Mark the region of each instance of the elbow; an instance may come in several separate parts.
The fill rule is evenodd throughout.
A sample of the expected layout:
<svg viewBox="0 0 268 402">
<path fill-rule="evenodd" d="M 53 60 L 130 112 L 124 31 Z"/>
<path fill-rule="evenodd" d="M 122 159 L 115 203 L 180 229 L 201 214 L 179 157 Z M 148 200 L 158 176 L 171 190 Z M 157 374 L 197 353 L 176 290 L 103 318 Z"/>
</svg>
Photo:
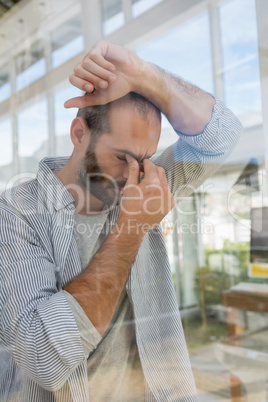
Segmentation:
<svg viewBox="0 0 268 402">
<path fill-rule="evenodd" d="M 27 365 L 27 369 L 29 377 L 42 388 L 48 391 L 53 392 L 57 391 L 62 388 L 69 378 L 78 368 L 80 366 L 84 364 L 85 355 L 81 356 L 73 361 L 66 361 L 66 359 L 61 356 L 55 356 L 55 351 L 51 350 L 47 352 L 45 358 L 39 355 L 34 365 Z"/>
<path fill-rule="evenodd" d="M 51 365 L 52 366 L 48 366 L 45 370 L 39 370 L 39 372 L 34 375 L 30 375 L 31 379 L 35 382 L 42 388 L 50 392 L 54 392 L 57 391 L 62 388 L 67 381 L 73 370 L 61 369 L 57 368 L 57 370 Z"/>
</svg>

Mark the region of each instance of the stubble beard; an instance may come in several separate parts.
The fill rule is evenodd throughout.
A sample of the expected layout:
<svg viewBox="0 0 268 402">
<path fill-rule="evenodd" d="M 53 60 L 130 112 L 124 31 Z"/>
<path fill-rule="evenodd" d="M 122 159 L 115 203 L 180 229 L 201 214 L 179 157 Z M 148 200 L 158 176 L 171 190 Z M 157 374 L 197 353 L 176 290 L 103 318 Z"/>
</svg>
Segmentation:
<svg viewBox="0 0 268 402">
<path fill-rule="evenodd" d="M 77 178 L 79 183 L 86 192 L 91 194 L 104 203 L 104 205 L 110 208 L 120 204 L 121 199 L 120 195 L 116 193 L 115 189 L 119 187 L 124 187 L 125 183 L 121 182 L 117 183 L 114 179 L 103 172 L 101 168 L 95 152 L 95 148 L 96 144 L 90 144 L 88 147 L 84 160 L 83 160 L 79 169 Z"/>
</svg>

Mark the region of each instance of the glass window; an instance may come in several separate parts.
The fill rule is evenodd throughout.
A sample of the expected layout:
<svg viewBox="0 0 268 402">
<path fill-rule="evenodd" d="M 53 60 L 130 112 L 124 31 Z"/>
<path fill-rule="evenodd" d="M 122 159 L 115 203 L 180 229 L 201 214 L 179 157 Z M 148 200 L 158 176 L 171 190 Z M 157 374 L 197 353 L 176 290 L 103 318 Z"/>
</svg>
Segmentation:
<svg viewBox="0 0 268 402">
<path fill-rule="evenodd" d="M 262 113 L 259 65 L 258 42 L 256 20 L 255 0 L 228 0 L 219 5 L 219 9 L 221 36 L 225 101 L 228 106 L 239 116 L 245 126 L 250 126 L 262 123 Z"/>
<path fill-rule="evenodd" d="M 103 32 L 104 36 L 108 35 L 119 28 L 124 25 L 125 20 L 124 18 L 124 14 L 122 10 L 122 4 L 121 0 L 102 0 L 101 4 L 102 6 Z"/>
<path fill-rule="evenodd" d="M 163 0 L 132 0 L 132 13 L 133 19 L 151 8 L 162 1 Z"/>
<path fill-rule="evenodd" d="M 207 12 L 205 12 L 179 26 L 172 29 L 136 50 L 137 54 L 144 59 L 160 66 L 166 70 L 183 77 L 188 80 L 211 92 L 213 91 L 213 78 L 212 61 L 210 41 L 210 32 L 209 17 Z M 174 253 L 172 267 L 179 302 L 181 307 L 189 307 L 197 303 L 197 299 L 195 287 L 195 277 L 198 264 L 196 247 L 197 239 L 197 234 L 193 234 L 191 229 L 196 230 L 197 226 L 197 221 L 195 209 L 195 199 L 190 197 L 190 200 L 184 203 L 183 210 L 189 209 L 194 212 L 187 215 L 179 214 L 175 211 L 163 221 L 164 232 L 167 246 L 171 255 Z M 162 133 L 158 146 L 159 151 L 163 150 L 169 145 L 177 140 L 177 135 L 172 128 L 166 118 L 163 118 Z M 178 252 L 187 262 L 187 269 L 182 268 L 182 263 L 179 264 Z M 185 232 L 181 231 L 176 225 L 179 218 L 181 227 L 186 228 Z M 179 286 L 183 287 L 183 291 L 178 288 Z M 195 40 L 198 36 L 199 40 Z"/>
<path fill-rule="evenodd" d="M 80 53 L 84 50 L 84 42 L 81 27 L 81 21 L 80 14 L 65 23 L 59 27 L 53 32 L 51 36 L 52 48 L 52 67 L 55 68 L 66 62 L 68 60 Z"/>
<path fill-rule="evenodd" d="M 174 28 L 137 49 L 136 52 L 139 56 L 147 61 L 154 63 L 171 72 L 188 80 L 210 92 L 213 92 L 213 78 L 212 61 L 210 41 L 210 34 L 209 17 L 207 11 L 190 20 L 185 23 Z M 170 127 L 165 117 L 163 120 L 163 128 Z M 196 39 L 198 36 L 198 42 Z"/>
<path fill-rule="evenodd" d="M 9 79 L 9 75 L 8 66 L 7 64 L 0 68 L 0 102 L 1 102 L 7 99 L 11 96 L 11 85 Z"/>
<path fill-rule="evenodd" d="M 19 112 L 17 116 L 18 124 L 18 152 L 20 164 L 20 171 L 36 171 L 39 161 L 48 154 L 48 111 L 46 98 L 39 101 Z"/>
<path fill-rule="evenodd" d="M 20 53 L 16 58 L 16 88 L 18 91 L 21 90 L 45 75 L 46 71 L 46 61 L 44 55 L 44 51 L 43 42 L 39 41 L 34 43 L 30 48 Z"/>
<path fill-rule="evenodd" d="M 203 88 L 208 91 L 213 91 L 213 84 L 212 61 L 210 42 L 210 34 L 209 17 L 207 11 L 181 25 L 177 26 L 168 32 L 137 49 L 136 52 L 139 56 L 148 61 L 158 65 L 165 69 L 186 79 Z M 198 36 L 198 42 L 196 39 Z"/>
<path fill-rule="evenodd" d="M 80 90 L 69 85 L 59 90 L 55 91 L 54 96 L 54 105 L 55 137 L 55 154 L 58 156 L 70 155 L 73 149 L 73 146 L 70 137 L 70 128 L 72 120 L 76 117 L 77 109 L 71 108 L 72 109 L 67 109 L 63 106 L 65 101 L 73 97 L 82 95 Z"/>
<path fill-rule="evenodd" d="M 7 118 L 0 121 L 0 136 L 1 140 L 0 155 L 0 193 L 5 189 L 6 184 L 10 178 L 12 173 L 13 152 L 12 129 L 12 123 L 10 118 Z"/>
</svg>

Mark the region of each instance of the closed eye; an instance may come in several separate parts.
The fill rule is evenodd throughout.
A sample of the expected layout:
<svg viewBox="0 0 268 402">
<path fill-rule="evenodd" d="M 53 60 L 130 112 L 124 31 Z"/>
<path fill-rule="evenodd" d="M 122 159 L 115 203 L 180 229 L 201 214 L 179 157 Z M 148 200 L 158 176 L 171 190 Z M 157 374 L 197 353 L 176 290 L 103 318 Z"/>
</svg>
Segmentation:
<svg viewBox="0 0 268 402">
<path fill-rule="evenodd" d="M 117 159 L 121 161 L 126 161 L 126 158 L 125 157 L 121 157 L 117 156 Z"/>
</svg>

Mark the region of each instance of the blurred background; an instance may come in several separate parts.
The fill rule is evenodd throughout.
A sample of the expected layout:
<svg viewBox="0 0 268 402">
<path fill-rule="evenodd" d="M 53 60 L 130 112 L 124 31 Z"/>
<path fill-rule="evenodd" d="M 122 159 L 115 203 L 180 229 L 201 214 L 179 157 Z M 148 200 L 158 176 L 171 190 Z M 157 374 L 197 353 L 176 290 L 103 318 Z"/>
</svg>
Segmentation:
<svg viewBox="0 0 268 402">
<path fill-rule="evenodd" d="M 0 191 L 35 177 L 39 161 L 45 156 L 71 155 L 72 147 L 69 135 L 70 124 L 76 113 L 75 109 L 65 110 L 62 103 L 81 92 L 69 85 L 68 78 L 74 67 L 98 39 L 102 38 L 130 48 L 147 61 L 154 63 L 220 97 L 231 110 L 239 117 L 245 128 L 243 135 L 234 151 L 221 169 L 190 197 L 181 200 L 178 206 L 162 223 L 165 238 L 171 259 L 174 282 L 199 395 L 200 401 L 267 401 L 268 355 L 267 351 L 268 307 L 268 227 L 266 174 L 268 166 L 268 0 L 8 0 L 1 0 L 0 5 Z M 178 138 L 164 117 L 158 153 Z"/>
</svg>

